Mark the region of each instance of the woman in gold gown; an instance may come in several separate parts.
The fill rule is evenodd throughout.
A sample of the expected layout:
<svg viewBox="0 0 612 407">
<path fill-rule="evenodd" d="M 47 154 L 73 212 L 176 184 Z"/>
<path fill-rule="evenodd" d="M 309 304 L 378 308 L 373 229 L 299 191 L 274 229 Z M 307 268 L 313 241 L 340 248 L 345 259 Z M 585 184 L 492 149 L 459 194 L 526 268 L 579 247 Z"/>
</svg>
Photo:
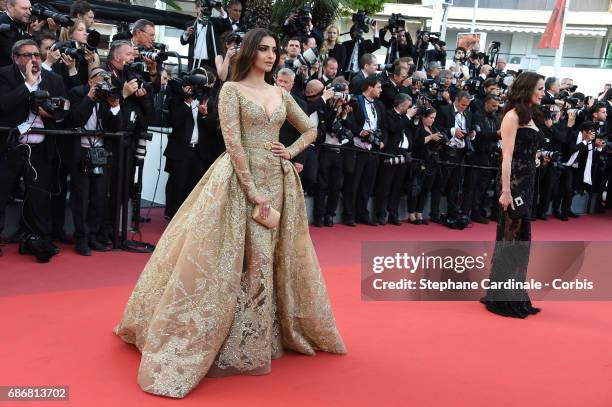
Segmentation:
<svg viewBox="0 0 612 407">
<path fill-rule="evenodd" d="M 253 29 L 246 34 L 233 71 L 232 82 L 225 83 L 220 91 L 218 109 L 226 150 L 206 173 L 169 224 L 131 294 L 120 323 L 113 331 L 125 341 L 135 345 L 142 354 L 137 383 L 145 392 L 177 398 L 186 396 L 204 377 L 238 374 L 265 374 L 271 371 L 271 359 L 281 357 L 284 348 L 313 356 L 317 350 L 340 354 L 347 353 L 343 341 L 337 330 L 324 282 L 309 233 L 302 187 L 296 170 L 289 160 L 314 141 L 316 129 L 286 90 L 269 85 L 279 57 L 278 40 L 266 29 Z M 255 221 L 251 215 L 255 204 L 261 205 L 263 217 L 268 215 L 270 206 L 281 212 L 280 224 L 274 229 L 268 229 Z M 286 119 L 303 134 L 295 143 L 286 148 L 278 142 L 279 130 Z"/>
</svg>

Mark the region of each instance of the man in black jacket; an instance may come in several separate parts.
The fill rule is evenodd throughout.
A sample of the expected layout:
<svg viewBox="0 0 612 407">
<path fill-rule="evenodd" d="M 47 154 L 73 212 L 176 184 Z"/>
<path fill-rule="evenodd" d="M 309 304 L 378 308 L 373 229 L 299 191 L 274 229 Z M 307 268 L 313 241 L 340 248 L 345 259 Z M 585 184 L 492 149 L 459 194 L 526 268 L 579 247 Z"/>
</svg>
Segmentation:
<svg viewBox="0 0 612 407">
<path fill-rule="evenodd" d="M 357 106 L 353 111 L 352 129 L 354 136 L 352 142 L 353 146 L 361 151 L 346 152 L 343 157 L 346 163 L 345 167 L 345 176 L 342 195 L 343 201 L 343 222 L 349 226 L 355 226 L 355 221 L 372 226 L 378 226 L 377 222 L 371 219 L 367 207 L 369 198 L 372 192 L 377 171 L 378 157 L 370 154 L 370 150 L 378 150 L 384 147 L 387 134 L 384 105 L 378 99 L 382 91 L 380 79 L 375 76 L 370 76 L 364 80 L 362 89 L 363 93 L 357 97 Z"/>
<path fill-rule="evenodd" d="M 395 66 L 393 74 L 389 75 L 389 80 L 382 85 L 382 91 L 380 99 L 387 110 L 391 110 L 396 106 L 394 105 L 396 96 L 400 93 L 408 93 L 409 89 L 404 84 L 409 77 L 408 69 L 398 64 Z"/>
<path fill-rule="evenodd" d="M 31 17 L 31 5 L 29 0 L 9 0 L 7 3 L 7 12 L 0 14 L 0 24 L 5 25 L 9 25 L 10 29 L 0 31 L 0 67 L 9 65 L 13 63 L 11 52 L 12 46 L 18 41 L 24 39 L 28 39 L 32 37 L 28 32 L 29 25 Z"/>
<path fill-rule="evenodd" d="M 91 255 L 91 249 L 98 251 L 109 251 L 110 247 L 98 241 L 96 237 L 107 210 L 106 197 L 109 170 L 106 166 L 96 165 L 96 161 L 91 158 L 96 156 L 95 152 L 106 151 L 103 137 L 84 135 L 80 137 L 74 137 L 69 140 L 71 153 L 65 160 L 70 170 L 71 184 L 71 196 L 70 200 L 75 229 L 75 251 L 79 254 L 85 256 Z M 70 115 L 71 126 L 90 131 L 117 131 L 121 129 L 120 100 L 120 95 L 114 94 L 105 95 L 96 91 L 96 84 L 105 81 L 110 82 L 110 74 L 100 67 L 96 67 L 91 70 L 87 84 L 70 89 L 69 96 L 71 102 Z"/>
<path fill-rule="evenodd" d="M 169 124 L 172 130 L 168 138 L 168 143 L 164 153 L 166 160 L 165 170 L 170 174 L 166 186 L 166 205 L 165 214 L 166 218 L 172 218 L 200 179 L 204 174 L 207 161 L 204 157 L 209 146 L 205 142 L 206 133 L 205 124 L 205 119 L 208 115 L 208 99 L 198 100 L 194 95 L 194 88 L 190 86 L 182 86 L 182 92 L 173 92 L 169 100 Z M 203 70 L 197 69 L 192 74 L 204 77 Z"/>
<path fill-rule="evenodd" d="M 376 213 L 376 221 L 383 226 L 387 223 L 387 210 L 389 215 L 389 223 L 397 226 L 401 225 L 399 217 L 399 202 L 406 183 L 408 174 L 409 162 L 387 162 L 387 157 L 380 159 L 375 190 L 374 206 Z M 412 98 L 404 93 L 398 93 L 394 98 L 394 107 L 386 112 L 387 137 L 382 152 L 405 157 L 411 149 L 416 129 L 412 120 L 418 110 L 412 108 Z"/>
<path fill-rule="evenodd" d="M 444 157 L 450 162 L 459 164 L 463 163 L 467 152 L 473 152 L 472 141 L 476 134 L 472 129 L 472 121 L 471 114 L 468 109 L 470 102 L 470 94 L 464 91 L 460 91 L 457 95 L 453 104 L 444 106 L 438 111 L 435 122 L 436 127 L 450 139 L 449 143 L 448 156 Z M 444 178 L 448 180 L 447 199 L 448 206 L 446 219 L 449 227 L 454 228 L 458 223 L 460 215 L 459 209 L 460 209 L 459 195 L 464 176 L 463 167 L 457 166 L 446 166 L 442 168 L 446 175 Z M 432 192 L 432 213 L 437 216 L 438 212 L 437 203 L 442 192 L 439 188 Z M 432 220 L 436 220 L 436 216 L 432 216 Z"/>
<path fill-rule="evenodd" d="M 216 72 L 215 57 L 223 54 L 223 45 L 221 41 L 221 35 L 227 31 L 232 31 L 232 25 L 228 19 L 224 17 L 225 12 L 221 10 L 221 17 L 211 17 L 212 10 L 207 8 L 204 1 L 197 0 L 196 5 L 197 18 L 194 21 L 185 31 L 179 40 L 183 46 L 189 44 L 188 55 L 189 69 L 207 66 L 214 72 Z"/>
<path fill-rule="evenodd" d="M 361 28 L 356 25 L 351 26 L 350 31 L 351 40 L 346 41 L 342 43 L 346 50 L 346 57 L 345 66 L 341 67 L 342 71 L 345 72 L 345 78 L 349 80 L 359 71 L 361 58 L 364 54 L 369 53 L 371 54 L 380 48 L 381 44 L 376 29 L 376 22 L 373 26 L 374 36 L 373 40 L 364 40 L 362 37 L 363 33 Z"/>
<path fill-rule="evenodd" d="M 40 107 L 31 111 L 30 92 L 46 90 L 51 97 L 67 96 L 62 81 L 58 75 L 41 69 L 41 57 L 39 49 L 32 39 L 16 41 L 12 49 L 13 65 L 0 68 L 0 126 L 16 128 L 13 132 L 0 136 L 0 233 L 4 225 L 5 210 L 10 190 L 20 176 L 24 177 L 27 190 L 27 198 L 24 205 L 24 225 L 43 242 L 45 250 L 51 250 L 56 254 L 59 250 L 50 243 L 51 226 L 49 209 L 50 205 L 49 194 L 58 192 L 49 183 L 51 171 L 51 161 L 56 152 L 54 137 L 28 132 L 32 128 L 56 128 L 56 119 L 52 113 Z"/>
<path fill-rule="evenodd" d="M 497 148 L 497 143 L 501 138 L 501 134 L 498 115 L 499 99 L 494 95 L 489 95 L 485 97 L 483 105 L 483 112 L 479 113 L 474 116 L 474 124 L 476 135 L 473 142 L 474 150 L 472 165 L 480 166 L 492 166 L 491 155 Z M 487 187 L 494 173 L 490 170 L 478 168 L 470 168 L 466 173 L 466 182 L 462 205 L 463 212 L 470 215 L 472 221 L 485 224 L 489 222 L 482 214 L 484 198 L 486 194 Z"/>
<path fill-rule="evenodd" d="M 373 54 L 367 53 L 361 56 L 359 62 L 360 70 L 351 80 L 349 89 L 352 94 L 357 95 L 362 94 L 362 87 L 364 82 L 366 78 L 375 74 L 377 70 L 376 58 Z"/>
</svg>

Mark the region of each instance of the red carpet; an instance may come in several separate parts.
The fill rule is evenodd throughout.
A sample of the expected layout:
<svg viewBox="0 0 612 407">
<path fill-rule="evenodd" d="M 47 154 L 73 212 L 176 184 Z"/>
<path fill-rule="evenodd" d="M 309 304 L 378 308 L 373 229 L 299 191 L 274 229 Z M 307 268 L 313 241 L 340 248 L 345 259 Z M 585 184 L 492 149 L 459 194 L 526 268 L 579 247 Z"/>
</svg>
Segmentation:
<svg viewBox="0 0 612 407">
<path fill-rule="evenodd" d="M 435 225 L 407 226 L 311 228 L 339 328 L 347 344 L 349 355 L 338 356 L 321 353 L 315 357 L 290 354 L 274 362 L 270 376 L 205 379 L 187 398 L 179 401 L 148 395 L 136 386 L 139 352 L 113 335 L 111 329 L 118 321 L 134 283 L 148 256 L 121 252 L 95 253 L 90 259 L 75 255 L 68 246 L 48 264 L 35 264 L 33 258 L 16 255 L 17 246 L 5 246 L 0 263 L 0 309 L 3 324 L 0 339 L 0 385 L 70 385 L 70 402 L 29 403 L 30 405 L 119 406 L 189 405 L 206 406 L 260 405 L 297 406 L 567 406 L 612 407 L 612 302 L 539 302 L 543 313 L 525 320 L 507 319 L 488 314 L 478 302 L 362 302 L 360 291 L 360 242 L 367 240 L 493 240 L 495 224 L 473 226 L 472 230 L 454 231 Z M 611 218 L 590 216 L 564 223 L 555 219 L 535 222 L 533 229 L 534 240 L 612 240 Z M 154 224 L 145 226 L 144 240 L 155 242 L 164 225 L 159 212 L 154 210 Z M 22 404 L 5 402 L 0 405 Z"/>
</svg>

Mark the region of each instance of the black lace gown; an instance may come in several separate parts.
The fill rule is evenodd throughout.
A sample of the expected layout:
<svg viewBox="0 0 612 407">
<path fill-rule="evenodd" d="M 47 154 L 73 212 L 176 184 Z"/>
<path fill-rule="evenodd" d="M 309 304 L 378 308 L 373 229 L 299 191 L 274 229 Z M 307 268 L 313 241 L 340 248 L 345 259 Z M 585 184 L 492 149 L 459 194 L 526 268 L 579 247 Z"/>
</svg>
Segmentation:
<svg viewBox="0 0 612 407">
<path fill-rule="evenodd" d="M 491 265 L 490 282 L 501 282 L 513 279 L 518 282 L 525 282 L 530 253 L 531 231 L 530 219 L 533 208 L 533 202 L 536 173 L 536 153 L 541 137 L 539 130 L 531 127 L 519 127 L 517 130 L 511 166 L 510 188 L 512 197 L 521 196 L 526 206 L 526 215 L 518 219 L 510 218 L 507 211 L 500 209 L 496 233 L 496 242 Z M 537 313 L 539 309 L 532 307 L 528 294 L 525 290 L 493 290 L 489 289 L 482 301 L 489 311 L 506 316 L 524 318 L 529 315 Z M 501 195 L 501 170 L 498 175 L 498 187 L 497 196 Z"/>
</svg>

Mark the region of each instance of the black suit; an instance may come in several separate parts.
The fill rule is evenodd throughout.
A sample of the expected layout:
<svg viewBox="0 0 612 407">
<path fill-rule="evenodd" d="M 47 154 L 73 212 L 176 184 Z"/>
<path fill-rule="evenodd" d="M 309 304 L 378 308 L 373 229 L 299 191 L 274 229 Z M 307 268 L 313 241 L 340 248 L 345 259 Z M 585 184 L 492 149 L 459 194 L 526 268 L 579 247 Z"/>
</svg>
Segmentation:
<svg viewBox="0 0 612 407">
<path fill-rule="evenodd" d="M 442 178 L 448 182 L 447 197 L 448 208 L 446 216 L 450 219 L 456 219 L 459 215 L 459 196 L 464 176 L 463 167 L 457 166 L 442 166 Z M 454 104 L 441 107 L 438 111 L 435 122 L 435 126 L 442 132 L 448 135 L 452 139 L 451 129 L 455 127 L 455 120 L 458 113 Z M 451 149 L 452 154 L 445 158 L 450 162 L 459 164 L 463 162 L 467 152 L 472 148 L 468 133 L 472 126 L 471 112 L 467 108 L 463 113 L 465 120 L 464 136 L 465 143 L 465 147 L 460 149 Z M 438 214 L 439 202 L 442 191 L 446 185 L 440 185 L 432 190 L 432 213 Z"/>
<path fill-rule="evenodd" d="M 403 192 L 408 174 L 408 163 L 394 165 L 383 163 L 387 157 L 382 157 L 379 162 L 377 178 L 375 188 L 375 197 L 374 201 L 375 205 L 376 217 L 379 223 L 386 223 L 387 211 L 391 220 L 399 221 L 399 206 L 400 198 Z M 383 152 L 395 155 L 404 155 L 410 151 L 413 143 L 414 135 L 414 128 L 412 120 L 404 114 L 400 114 L 393 108 L 386 111 L 387 139 L 384 144 Z M 409 144 L 400 148 L 405 136 Z"/>
<path fill-rule="evenodd" d="M 336 43 L 333 49 L 329 50 L 328 57 L 332 57 L 336 59 L 338 63 L 338 71 L 337 76 L 340 75 L 346 62 L 346 49 L 343 43 Z"/>
<path fill-rule="evenodd" d="M 101 174 L 93 174 L 89 172 L 85 172 L 82 164 L 87 156 L 90 148 L 81 146 L 81 137 L 73 137 L 67 139 L 71 154 L 66 159 L 70 170 L 71 186 L 71 196 L 70 200 L 75 229 L 74 237 L 76 241 L 89 241 L 96 240 L 95 236 L 98 232 L 107 210 L 107 201 L 106 196 L 110 171 L 104 167 Z M 71 126 L 79 128 L 84 127 L 96 108 L 97 129 L 107 131 L 119 131 L 122 126 L 120 113 L 112 114 L 110 105 L 105 101 L 97 103 L 87 96 L 90 88 L 88 83 L 71 89 L 69 93 L 71 104 L 70 116 Z"/>
<path fill-rule="evenodd" d="M 5 12 L 0 15 L 0 24 L 6 24 L 10 25 L 10 29 L 6 31 L 0 31 L 0 67 L 11 65 L 13 63 L 11 54 L 12 46 L 18 41 L 24 39 L 32 39 L 31 35 L 27 33 L 27 27 L 21 25 L 11 19 Z"/>
<path fill-rule="evenodd" d="M 371 40 L 363 40 L 363 39 L 358 42 L 357 58 L 357 62 L 359 65 L 359 61 L 362 55 L 366 53 L 373 53 L 380 48 L 381 45 L 380 38 L 374 37 L 373 41 Z M 355 46 L 356 40 L 351 39 L 342 43 L 345 49 L 346 53 L 346 58 L 344 66 L 338 66 L 342 71 L 347 73 L 346 77 L 348 80 L 348 75 L 351 62 L 351 57 Z"/>
<path fill-rule="evenodd" d="M 349 87 L 349 90 L 351 94 L 357 95 L 361 95 L 363 91 L 362 92 L 362 87 L 366 77 L 361 69 L 351 80 Z"/>
<path fill-rule="evenodd" d="M 214 62 L 216 55 L 223 55 L 223 45 L 220 38 L 224 32 L 233 30 L 231 23 L 227 18 L 214 17 L 209 19 L 206 32 L 206 47 L 208 54 L 208 60 L 195 60 L 194 53 L 198 35 L 196 20 L 191 24 L 194 28 L 194 33 L 185 40 L 182 34 L 180 38 L 180 42 L 183 46 L 189 44 L 188 53 L 189 69 L 192 69 L 200 61 L 202 65 L 207 65 L 216 73 L 216 67 Z M 210 29 L 211 25 L 214 29 Z"/>
<path fill-rule="evenodd" d="M 367 208 L 369 197 L 371 196 L 374 185 L 378 163 L 378 158 L 364 149 L 363 152 L 347 151 L 343 151 L 343 161 L 345 161 L 345 175 L 343 187 L 343 217 L 345 222 L 356 220 L 363 223 L 368 223 L 370 219 L 369 213 Z M 357 107 L 352 112 L 352 119 L 350 123 L 352 127 L 353 134 L 358 137 L 364 126 L 366 118 L 364 108 L 371 108 L 366 106 L 363 101 L 364 97 L 360 95 Z M 385 111 L 383 104 L 378 100 L 374 100 L 374 104 L 376 115 L 377 129 L 382 130 L 383 143 L 387 141 Z"/>
<path fill-rule="evenodd" d="M 210 144 L 206 140 L 209 134 L 204 116 L 197 112 L 195 121 L 192 108 L 185 102 L 183 96 L 178 95 L 169 100 L 169 121 L 172 131 L 168 137 L 168 143 L 164 153 L 166 157 L 166 164 L 165 169 L 169 176 L 166 186 L 166 205 L 165 214 L 172 218 L 189 194 L 216 158 L 209 156 Z M 198 141 L 194 146 L 191 142 L 193 132 L 196 125 L 198 130 Z M 208 105 L 212 110 L 211 101 Z"/>
<path fill-rule="evenodd" d="M 51 161 L 56 152 L 55 145 L 55 137 L 47 135 L 40 144 L 30 144 L 28 149 L 14 139 L 9 143 L 7 133 L 0 135 L 0 233 L 3 229 L 6 205 L 10 191 L 19 177 L 24 176 L 27 192 L 27 198 L 24 205 L 24 215 L 25 223 L 32 232 L 44 238 L 48 238 L 51 232 L 49 192 L 57 193 L 57 186 L 50 185 Z M 23 76 L 16 65 L 0 68 L 0 126 L 15 127 L 28 120 L 30 112 L 29 103 L 29 92 Z M 47 90 L 51 96 L 66 96 L 62 80 L 58 75 L 42 70 L 41 75 L 41 82 L 38 86 L 38 90 Z M 52 129 L 56 127 L 56 120 L 43 118 L 44 127 Z M 31 166 L 35 168 L 35 173 L 26 163 L 29 155 Z"/>
</svg>

